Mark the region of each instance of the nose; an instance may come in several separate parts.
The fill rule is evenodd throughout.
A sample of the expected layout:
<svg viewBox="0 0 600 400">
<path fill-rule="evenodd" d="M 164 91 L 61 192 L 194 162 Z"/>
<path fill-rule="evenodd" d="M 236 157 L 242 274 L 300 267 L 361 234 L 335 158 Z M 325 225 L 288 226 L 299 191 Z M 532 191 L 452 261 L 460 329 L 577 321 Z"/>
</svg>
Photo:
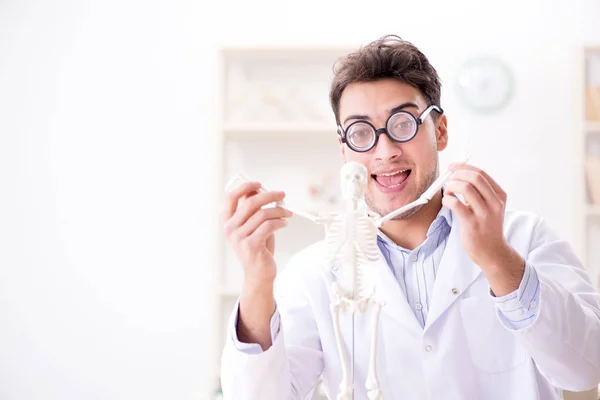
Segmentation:
<svg viewBox="0 0 600 400">
<path fill-rule="evenodd" d="M 402 152 L 399 143 L 393 142 L 386 134 L 380 134 L 377 143 L 373 150 L 375 156 L 377 160 L 386 161 L 391 161 L 401 156 Z"/>
</svg>

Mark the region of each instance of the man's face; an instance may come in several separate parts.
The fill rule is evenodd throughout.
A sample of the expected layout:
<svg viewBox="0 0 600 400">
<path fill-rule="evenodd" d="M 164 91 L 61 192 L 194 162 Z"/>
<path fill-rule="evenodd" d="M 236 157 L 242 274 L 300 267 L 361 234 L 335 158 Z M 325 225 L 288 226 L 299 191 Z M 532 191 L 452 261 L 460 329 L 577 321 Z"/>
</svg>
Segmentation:
<svg viewBox="0 0 600 400">
<path fill-rule="evenodd" d="M 437 124 L 433 118 L 437 114 L 433 112 L 426 118 L 413 139 L 405 143 L 392 142 L 384 133 L 380 135 L 376 146 L 368 152 L 355 152 L 340 141 L 341 151 L 344 161 L 355 161 L 364 164 L 369 171 L 369 179 L 366 190 L 365 199 L 370 209 L 383 216 L 415 200 L 431 185 L 438 175 L 438 151 L 442 151 L 447 144 L 446 116 L 438 117 Z M 359 119 L 369 121 L 378 129 L 384 127 L 392 109 L 404 104 L 409 105 L 402 109 L 418 117 L 429 106 L 417 88 L 387 77 L 377 81 L 365 83 L 353 83 L 346 88 L 341 96 L 339 111 L 340 122 L 345 131 L 349 124 Z M 417 207 L 406 214 L 398 216 L 394 219 L 403 219 L 417 212 Z"/>
</svg>

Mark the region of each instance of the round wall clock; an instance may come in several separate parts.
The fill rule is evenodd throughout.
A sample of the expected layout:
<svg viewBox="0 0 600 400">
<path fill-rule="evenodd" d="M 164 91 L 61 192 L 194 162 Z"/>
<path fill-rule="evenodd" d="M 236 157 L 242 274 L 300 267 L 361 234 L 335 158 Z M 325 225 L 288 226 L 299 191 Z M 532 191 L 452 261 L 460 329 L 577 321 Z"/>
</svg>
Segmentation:
<svg viewBox="0 0 600 400">
<path fill-rule="evenodd" d="M 457 78 L 457 86 L 459 97 L 466 106 L 477 112 L 487 113 L 497 111 L 505 107 L 509 102 L 513 94 L 515 85 L 513 75 L 509 67 L 499 59 L 491 57 L 479 57 L 467 61 L 459 70 Z"/>
</svg>

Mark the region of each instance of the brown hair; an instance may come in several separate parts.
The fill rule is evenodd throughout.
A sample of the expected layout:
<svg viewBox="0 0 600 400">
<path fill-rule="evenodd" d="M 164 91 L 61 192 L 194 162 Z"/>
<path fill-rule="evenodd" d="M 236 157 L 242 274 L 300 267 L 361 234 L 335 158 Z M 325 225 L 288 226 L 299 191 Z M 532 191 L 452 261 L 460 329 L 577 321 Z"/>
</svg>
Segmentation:
<svg viewBox="0 0 600 400">
<path fill-rule="evenodd" d="M 441 93 L 441 81 L 436 71 L 422 52 L 410 42 L 403 40 L 398 35 L 387 35 L 366 45 L 338 60 L 334 66 L 334 75 L 330 90 L 330 103 L 337 123 L 339 124 L 339 102 L 345 88 L 352 83 L 361 82 L 370 82 L 385 78 L 395 78 L 402 82 L 412 86 L 419 90 L 427 102 L 441 107 L 440 101 Z"/>
</svg>

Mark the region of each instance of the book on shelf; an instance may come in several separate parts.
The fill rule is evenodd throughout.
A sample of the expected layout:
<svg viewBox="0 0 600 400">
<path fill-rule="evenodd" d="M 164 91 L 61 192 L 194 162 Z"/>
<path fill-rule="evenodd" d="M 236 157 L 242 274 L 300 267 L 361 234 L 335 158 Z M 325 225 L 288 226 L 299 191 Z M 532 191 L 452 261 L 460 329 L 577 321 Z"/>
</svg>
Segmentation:
<svg viewBox="0 0 600 400">
<path fill-rule="evenodd" d="M 588 140 L 587 151 L 585 162 L 585 170 L 589 199 L 590 203 L 597 206 L 600 205 L 600 140 Z"/>
<path fill-rule="evenodd" d="M 600 123 L 600 86 L 594 86 L 588 85 L 586 88 L 586 120 L 591 123 Z"/>
<path fill-rule="evenodd" d="M 588 122 L 600 122 L 600 52 L 596 53 L 590 54 L 587 61 L 586 94 L 585 92 L 586 100 L 586 118 Z"/>
</svg>

